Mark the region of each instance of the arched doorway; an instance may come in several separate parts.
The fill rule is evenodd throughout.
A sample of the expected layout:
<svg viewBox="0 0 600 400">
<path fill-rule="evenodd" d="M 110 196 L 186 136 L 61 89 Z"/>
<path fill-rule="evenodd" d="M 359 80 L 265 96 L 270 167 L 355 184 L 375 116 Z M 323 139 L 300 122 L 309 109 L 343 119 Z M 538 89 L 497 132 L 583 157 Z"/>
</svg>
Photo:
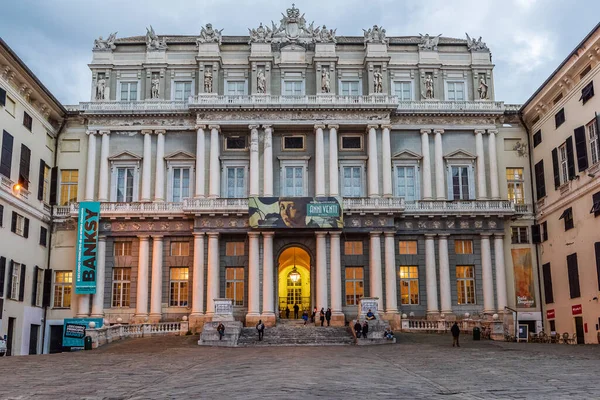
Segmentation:
<svg viewBox="0 0 600 400">
<path fill-rule="evenodd" d="M 297 304 L 299 308 L 299 317 L 304 310 L 310 311 L 310 256 L 307 251 L 298 246 L 294 246 L 284 249 L 279 257 L 278 264 L 278 302 L 280 314 L 279 318 L 287 318 L 287 314 L 286 310 L 290 309 L 289 318 L 294 318 L 294 305 Z"/>
</svg>

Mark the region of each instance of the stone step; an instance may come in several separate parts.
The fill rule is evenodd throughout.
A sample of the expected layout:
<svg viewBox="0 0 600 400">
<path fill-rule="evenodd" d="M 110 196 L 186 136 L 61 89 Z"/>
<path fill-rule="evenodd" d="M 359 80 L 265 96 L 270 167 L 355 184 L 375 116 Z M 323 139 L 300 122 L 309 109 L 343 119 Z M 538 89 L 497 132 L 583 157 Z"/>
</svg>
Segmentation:
<svg viewBox="0 0 600 400">
<path fill-rule="evenodd" d="M 312 325 L 303 326 L 303 320 L 300 325 L 285 323 L 266 329 L 264 337 L 262 341 L 258 341 L 258 334 L 255 328 L 243 328 L 238 339 L 238 346 L 295 346 L 300 345 L 308 346 L 331 345 L 347 345 L 354 344 L 355 340 L 347 327 L 316 327 Z"/>
</svg>

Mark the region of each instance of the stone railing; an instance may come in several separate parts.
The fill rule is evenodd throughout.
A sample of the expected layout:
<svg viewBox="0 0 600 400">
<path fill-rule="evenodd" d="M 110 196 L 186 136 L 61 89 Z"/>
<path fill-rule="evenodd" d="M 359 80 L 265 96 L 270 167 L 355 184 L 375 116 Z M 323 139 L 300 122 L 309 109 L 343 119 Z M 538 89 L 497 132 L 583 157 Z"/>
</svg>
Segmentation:
<svg viewBox="0 0 600 400">
<path fill-rule="evenodd" d="M 85 333 L 92 338 L 92 347 L 96 348 L 112 341 L 135 337 L 146 337 L 158 335 L 185 335 L 189 329 L 189 325 L 188 321 L 183 321 L 179 322 L 165 322 L 153 324 L 143 324 L 119 325 L 106 326 L 96 329 L 87 328 Z"/>
<path fill-rule="evenodd" d="M 183 211 L 187 213 L 201 214 L 204 213 L 208 214 L 220 212 L 224 212 L 242 214 L 248 214 L 248 198 L 190 198 L 188 199 L 184 199 L 183 204 Z"/>
<path fill-rule="evenodd" d="M 533 212 L 533 205 L 531 204 L 514 204 L 515 212 L 517 214 L 532 214 Z"/>
<path fill-rule="evenodd" d="M 405 203 L 403 198 L 343 198 L 343 209 L 345 213 L 349 213 L 357 212 L 361 213 L 370 212 L 399 212 L 405 210 Z"/>
<path fill-rule="evenodd" d="M 278 106 L 292 107 L 297 106 L 305 107 L 308 106 L 314 106 L 318 108 L 336 107 L 343 108 L 363 108 L 367 107 L 382 108 L 390 108 L 394 109 L 397 105 L 397 97 L 383 94 L 365 95 L 347 96 L 331 94 L 281 96 L 283 95 L 242 95 L 236 96 L 209 94 L 203 94 L 190 97 L 189 104 L 189 108 L 219 108 L 231 106 L 238 108 L 256 108 Z"/>
<path fill-rule="evenodd" d="M 424 214 L 428 215 L 437 214 L 515 214 L 515 209 L 514 204 L 507 200 L 463 200 L 457 201 L 435 200 L 420 200 L 406 203 L 405 210 L 407 214 Z"/>
<path fill-rule="evenodd" d="M 114 101 L 92 102 L 83 102 L 79 104 L 79 111 L 86 112 L 103 112 L 126 111 L 171 111 L 186 110 L 188 109 L 188 105 L 187 101 L 167 100 L 142 100 L 140 101 Z"/>
<path fill-rule="evenodd" d="M 502 113 L 506 110 L 503 102 L 491 101 L 448 101 L 428 100 L 426 101 L 399 101 L 397 110 L 399 113 L 408 112 L 414 113 L 447 112 L 485 112 Z"/>
</svg>

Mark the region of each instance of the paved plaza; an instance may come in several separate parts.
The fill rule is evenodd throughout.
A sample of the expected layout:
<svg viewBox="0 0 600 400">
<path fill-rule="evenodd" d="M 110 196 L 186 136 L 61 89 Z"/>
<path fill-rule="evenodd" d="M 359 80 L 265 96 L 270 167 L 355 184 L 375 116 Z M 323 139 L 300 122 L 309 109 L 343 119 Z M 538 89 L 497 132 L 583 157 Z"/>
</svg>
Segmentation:
<svg viewBox="0 0 600 400">
<path fill-rule="evenodd" d="M 200 347 L 195 344 L 197 337 L 173 337 L 130 339 L 109 345 L 93 351 L 49 355 L 0 358 L 0 399 L 171 399 L 186 398 L 193 399 L 318 398 L 393 399 L 550 399 L 600 399 L 600 346 L 577 346 L 549 344 L 523 344 L 485 341 L 475 342 L 464 336 L 461 348 L 452 348 L 450 336 L 401 334 L 398 344 L 382 346 L 270 347 L 266 348 L 216 348 Z"/>
</svg>

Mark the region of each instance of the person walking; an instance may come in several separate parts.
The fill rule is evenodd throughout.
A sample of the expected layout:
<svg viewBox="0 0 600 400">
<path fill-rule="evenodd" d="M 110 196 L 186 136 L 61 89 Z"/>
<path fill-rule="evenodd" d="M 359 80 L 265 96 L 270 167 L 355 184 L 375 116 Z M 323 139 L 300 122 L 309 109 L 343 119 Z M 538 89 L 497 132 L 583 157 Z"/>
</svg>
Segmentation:
<svg viewBox="0 0 600 400">
<path fill-rule="evenodd" d="M 357 339 L 361 337 L 362 325 L 361 325 L 359 320 L 357 319 L 355 324 L 354 325 L 354 330 L 356 334 L 356 337 Z"/>
<path fill-rule="evenodd" d="M 223 340 L 222 339 L 224 335 L 225 327 L 222 323 L 219 323 L 218 327 L 217 325 L 217 331 L 219 335 L 219 340 Z"/>
<path fill-rule="evenodd" d="M 304 325 L 306 325 L 308 321 L 309 317 L 308 315 L 308 311 L 304 310 L 303 313 L 302 318 L 304 321 Z"/>
<path fill-rule="evenodd" d="M 294 310 L 294 319 L 298 319 L 299 307 L 297 303 L 295 303 L 293 308 Z"/>
<path fill-rule="evenodd" d="M 286 319 L 289 319 L 290 317 L 290 311 L 289 306 L 286 306 Z"/>
<path fill-rule="evenodd" d="M 263 320 L 259 320 L 258 324 L 257 322 L 256 328 L 258 332 L 258 340 L 261 341 L 263 340 L 265 327 L 262 321 Z"/>
<path fill-rule="evenodd" d="M 320 322 L 321 326 L 324 326 L 325 317 L 325 313 L 324 308 L 321 308 L 319 315 L 320 315 Z"/>
<path fill-rule="evenodd" d="M 367 335 L 369 330 L 369 326 L 367 321 L 365 320 L 362 326 L 362 336 L 365 338 L 367 338 Z"/>
<path fill-rule="evenodd" d="M 317 307 L 314 307 L 311 317 L 311 323 L 314 323 L 315 322 L 315 318 L 317 313 Z"/>
<path fill-rule="evenodd" d="M 327 326 L 330 326 L 331 314 L 332 316 L 331 308 L 328 308 L 325 314 L 325 318 L 327 322 Z"/>
<path fill-rule="evenodd" d="M 455 321 L 452 327 L 451 326 L 451 331 L 453 338 L 453 345 L 451 346 L 455 347 L 455 345 L 458 347 L 460 347 L 459 341 L 460 329 L 456 321 Z"/>
</svg>

